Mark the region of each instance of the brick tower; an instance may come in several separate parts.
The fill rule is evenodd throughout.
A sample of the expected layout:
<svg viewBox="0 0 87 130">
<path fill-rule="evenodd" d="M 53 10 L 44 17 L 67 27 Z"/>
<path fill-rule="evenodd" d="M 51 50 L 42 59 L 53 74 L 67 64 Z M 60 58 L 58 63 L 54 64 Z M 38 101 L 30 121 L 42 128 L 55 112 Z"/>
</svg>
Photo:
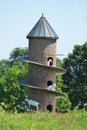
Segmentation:
<svg viewBox="0 0 87 130">
<path fill-rule="evenodd" d="M 57 34 L 55 32 L 48 22 L 44 16 L 42 16 L 30 32 L 27 36 L 27 39 L 29 39 L 29 47 L 28 58 L 26 58 L 23 60 L 29 64 L 28 72 L 29 72 L 28 76 L 28 80 L 24 81 L 21 82 L 21 86 L 22 85 L 29 87 L 28 98 L 33 100 L 39 102 L 39 106 L 38 106 L 40 111 L 46 111 L 48 110 L 54 112 L 55 110 L 55 98 L 58 97 L 58 98 L 64 95 L 61 93 L 56 92 L 56 74 L 61 75 L 66 71 L 62 68 L 56 68 L 56 41 L 58 38 Z"/>
</svg>

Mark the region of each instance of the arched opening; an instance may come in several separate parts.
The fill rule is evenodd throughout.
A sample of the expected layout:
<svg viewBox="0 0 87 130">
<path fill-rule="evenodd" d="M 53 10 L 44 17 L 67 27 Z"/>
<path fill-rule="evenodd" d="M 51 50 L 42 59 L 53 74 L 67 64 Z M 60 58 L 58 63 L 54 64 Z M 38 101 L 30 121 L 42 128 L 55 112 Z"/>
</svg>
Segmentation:
<svg viewBox="0 0 87 130">
<path fill-rule="evenodd" d="M 48 81 L 47 84 L 47 89 L 54 91 L 55 91 L 56 84 L 55 86 L 55 83 L 54 85 L 52 81 Z"/>
<path fill-rule="evenodd" d="M 52 66 L 53 64 L 53 58 L 51 57 L 50 56 L 47 60 L 48 66 Z"/>
<path fill-rule="evenodd" d="M 47 88 L 51 90 L 53 86 L 53 82 L 52 81 L 48 81 L 47 84 Z"/>
<path fill-rule="evenodd" d="M 53 82 L 52 81 L 48 81 L 47 84 L 47 86 L 53 85 Z"/>
<path fill-rule="evenodd" d="M 54 111 L 53 110 L 53 106 L 49 104 L 47 107 L 47 110 L 50 112 Z"/>
</svg>

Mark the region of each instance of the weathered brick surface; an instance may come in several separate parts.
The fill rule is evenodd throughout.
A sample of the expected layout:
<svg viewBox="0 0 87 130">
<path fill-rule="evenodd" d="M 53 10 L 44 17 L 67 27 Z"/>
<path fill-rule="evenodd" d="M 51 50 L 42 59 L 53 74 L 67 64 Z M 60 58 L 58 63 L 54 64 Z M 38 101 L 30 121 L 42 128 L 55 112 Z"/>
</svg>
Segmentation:
<svg viewBox="0 0 87 130">
<path fill-rule="evenodd" d="M 51 39 L 39 38 L 31 38 L 29 41 L 29 57 L 34 61 L 38 62 L 42 64 L 47 65 L 47 59 L 48 57 L 52 57 L 53 59 L 53 66 L 56 66 L 56 40 Z"/>
<path fill-rule="evenodd" d="M 45 88 L 47 88 L 47 82 L 50 81 L 52 81 L 55 85 L 56 81 L 56 75 L 55 71 L 52 70 L 47 68 L 42 67 L 32 64 L 30 64 L 29 67 L 29 83 L 34 86 Z"/>
<path fill-rule="evenodd" d="M 53 110 L 51 111 L 55 112 L 55 95 L 50 93 L 51 92 L 45 92 L 47 91 L 40 90 L 29 88 L 29 91 L 28 96 L 29 94 L 28 98 L 31 99 L 38 101 L 40 103 L 39 108 L 40 111 L 47 111 L 47 107 L 48 105 L 52 105 L 53 106 Z"/>
<path fill-rule="evenodd" d="M 52 57 L 53 61 L 53 66 L 56 66 L 56 40 L 52 39 L 40 38 L 30 38 L 29 41 L 29 54 L 28 54 L 30 58 L 32 61 L 40 63 L 44 65 L 47 65 L 47 59 L 50 57 Z M 56 75 L 55 71 L 52 70 L 44 67 L 33 64 L 29 64 L 29 75 L 28 80 L 29 78 L 29 85 L 30 83 L 33 87 L 34 86 L 42 88 L 47 88 L 47 82 L 50 81 L 52 81 L 55 85 L 56 81 Z M 47 111 L 47 107 L 48 105 L 52 105 L 53 106 L 53 110 L 51 111 L 55 111 L 55 95 L 53 94 L 48 91 L 39 90 L 37 89 L 33 89 L 29 88 L 29 92 L 28 94 L 29 98 L 37 101 L 40 102 L 39 110 L 42 111 Z"/>
</svg>

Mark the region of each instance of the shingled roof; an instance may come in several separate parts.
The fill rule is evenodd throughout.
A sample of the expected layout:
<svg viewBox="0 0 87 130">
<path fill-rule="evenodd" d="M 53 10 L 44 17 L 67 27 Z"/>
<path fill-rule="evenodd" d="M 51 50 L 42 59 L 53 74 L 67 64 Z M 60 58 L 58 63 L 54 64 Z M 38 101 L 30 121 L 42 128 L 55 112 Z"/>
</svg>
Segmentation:
<svg viewBox="0 0 87 130">
<path fill-rule="evenodd" d="M 37 37 L 40 38 L 38 37 L 43 38 L 47 38 L 58 39 L 58 37 L 56 33 L 52 27 L 51 26 L 43 15 L 41 17 L 32 29 L 27 36 L 27 40 L 28 39 L 31 37 Z"/>
</svg>

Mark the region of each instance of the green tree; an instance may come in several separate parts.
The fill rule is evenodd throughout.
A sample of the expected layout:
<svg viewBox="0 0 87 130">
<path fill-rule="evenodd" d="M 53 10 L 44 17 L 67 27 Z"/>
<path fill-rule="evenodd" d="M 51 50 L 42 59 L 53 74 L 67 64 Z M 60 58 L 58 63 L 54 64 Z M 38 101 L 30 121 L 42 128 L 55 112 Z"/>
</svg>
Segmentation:
<svg viewBox="0 0 87 130">
<path fill-rule="evenodd" d="M 10 62 L 6 59 L 2 59 L 0 62 L 0 77 L 4 75 L 6 71 L 10 66 Z"/>
<path fill-rule="evenodd" d="M 66 69 L 66 73 L 63 76 L 64 84 L 62 88 L 63 91 L 67 93 L 72 104 L 72 108 L 73 108 L 79 104 L 80 102 L 80 106 L 84 107 L 83 106 L 83 105 L 86 101 L 87 103 L 87 43 L 83 44 L 85 45 L 75 45 L 73 51 L 73 52 L 68 55 L 68 58 L 65 58 L 63 63 L 63 67 Z"/>
<path fill-rule="evenodd" d="M 61 87 L 63 84 L 63 80 L 61 75 L 57 75 L 56 78 L 56 90 L 59 92 L 61 92 Z M 56 61 L 56 67 L 62 67 L 62 61 L 61 60 L 57 58 Z"/>
<path fill-rule="evenodd" d="M 56 61 L 56 67 L 62 67 L 63 65 L 62 60 L 57 58 Z"/>
<path fill-rule="evenodd" d="M 21 103 L 21 100 L 22 102 L 27 94 L 26 93 L 26 89 L 25 87 L 21 87 L 18 82 L 21 80 L 23 79 L 21 78 L 26 78 L 26 72 L 27 74 L 26 69 L 25 65 L 24 67 L 23 65 L 21 69 L 17 66 L 14 66 L 10 68 L 6 71 L 6 72 L 4 77 L 0 79 L 0 89 L 1 87 L 0 91 L 1 95 L 0 102 L 5 104 L 7 110 L 11 110 L 15 108 L 13 107 L 17 107 L 17 105 Z"/>
<path fill-rule="evenodd" d="M 71 104 L 67 95 L 66 93 L 65 96 L 61 98 L 56 100 L 56 112 L 63 112 L 61 113 L 66 112 L 70 109 L 71 105 Z M 56 78 L 56 91 L 63 93 L 62 89 L 61 89 L 63 85 L 63 82 L 62 75 L 57 75 Z M 62 61 L 59 59 L 56 60 L 57 65 L 55 66 L 59 67 L 62 67 L 63 65 Z"/>
<path fill-rule="evenodd" d="M 10 54 L 9 60 L 11 64 L 11 65 L 18 64 L 21 66 L 22 64 L 23 66 L 23 64 L 22 60 L 24 56 L 27 56 L 28 52 L 28 48 L 27 47 L 25 48 L 18 48 L 20 47 L 13 49 L 11 53 Z"/>
<path fill-rule="evenodd" d="M 71 102 L 70 102 L 68 97 L 67 94 L 66 94 L 64 98 L 57 99 L 56 102 L 56 112 L 59 112 L 64 113 L 69 111 L 71 107 Z"/>
<path fill-rule="evenodd" d="M 0 61 L 0 69 L 1 67 L 0 72 L 0 104 L 4 106 L 3 107 L 8 110 L 13 110 L 16 106 L 17 108 L 17 105 L 21 103 L 27 95 L 27 88 L 19 85 L 19 81 L 23 79 L 26 79 L 27 77 L 27 64 L 23 63 L 22 62 L 21 58 L 27 54 L 27 48 L 22 49 L 20 48 L 16 48 L 11 52 L 9 60 L 5 60 L 5 59 Z"/>
</svg>

